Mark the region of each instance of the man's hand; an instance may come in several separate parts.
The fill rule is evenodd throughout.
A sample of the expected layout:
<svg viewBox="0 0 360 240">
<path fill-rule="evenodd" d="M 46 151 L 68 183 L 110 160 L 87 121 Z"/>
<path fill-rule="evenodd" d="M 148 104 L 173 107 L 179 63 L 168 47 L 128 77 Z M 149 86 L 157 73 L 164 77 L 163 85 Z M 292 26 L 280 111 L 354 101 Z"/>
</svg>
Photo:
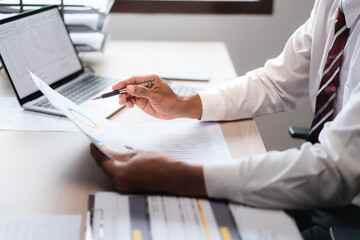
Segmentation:
<svg viewBox="0 0 360 240">
<path fill-rule="evenodd" d="M 133 77 L 124 81 L 119 82 L 112 87 L 115 90 L 121 89 L 126 87 L 127 93 L 120 95 L 119 103 L 131 108 L 135 105 L 142 109 L 146 113 L 160 119 L 170 119 L 183 117 L 199 119 L 201 118 L 202 111 L 202 107 L 200 98 L 197 94 L 189 97 L 182 97 L 175 94 L 167 83 L 156 75 L 151 75 L 147 76 L 141 76 Z M 149 87 L 139 86 L 137 85 L 148 81 L 152 81 L 155 83 Z"/>
<path fill-rule="evenodd" d="M 206 196 L 206 192 L 202 166 L 197 166 L 191 165 L 168 158 L 155 152 L 147 151 L 134 151 L 127 153 L 117 153 L 111 152 L 110 154 L 116 160 L 110 160 L 99 151 L 95 145 L 91 144 L 91 153 L 97 164 L 104 172 L 115 184 L 116 188 L 121 192 L 126 193 L 168 193 L 177 195 L 196 196 Z"/>
</svg>

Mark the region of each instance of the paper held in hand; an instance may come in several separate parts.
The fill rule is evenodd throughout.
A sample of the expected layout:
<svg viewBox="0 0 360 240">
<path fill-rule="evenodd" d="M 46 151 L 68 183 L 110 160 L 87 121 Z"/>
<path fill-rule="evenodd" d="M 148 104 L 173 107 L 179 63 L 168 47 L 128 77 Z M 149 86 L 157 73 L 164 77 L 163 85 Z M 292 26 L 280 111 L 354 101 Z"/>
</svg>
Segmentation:
<svg viewBox="0 0 360 240">
<path fill-rule="evenodd" d="M 91 113 L 86 113 L 77 105 L 60 94 L 55 91 L 45 83 L 32 73 L 30 72 L 32 78 L 35 83 L 43 94 L 46 96 L 53 106 L 57 108 L 64 113 L 64 115 L 74 123 L 98 148 L 103 154 L 112 159 L 111 155 L 108 154 L 108 150 L 112 150 L 116 149 L 117 152 L 125 152 L 132 147 L 125 146 L 119 136 L 114 129 L 119 128 L 114 123 L 106 119 L 99 118 Z"/>
<path fill-rule="evenodd" d="M 172 158 L 192 164 L 200 164 L 221 161 L 227 161 L 232 159 L 220 127 L 218 123 L 201 123 L 196 121 L 192 122 L 163 121 L 148 123 L 128 123 L 124 124 L 113 122 L 107 119 L 97 117 L 96 114 L 85 110 L 72 102 L 52 89 L 45 83 L 33 74 L 30 74 L 35 83 L 49 100 L 53 106 L 61 111 L 108 157 L 111 158 L 109 151 L 124 152 L 134 149 L 150 150 L 159 152 Z"/>
</svg>

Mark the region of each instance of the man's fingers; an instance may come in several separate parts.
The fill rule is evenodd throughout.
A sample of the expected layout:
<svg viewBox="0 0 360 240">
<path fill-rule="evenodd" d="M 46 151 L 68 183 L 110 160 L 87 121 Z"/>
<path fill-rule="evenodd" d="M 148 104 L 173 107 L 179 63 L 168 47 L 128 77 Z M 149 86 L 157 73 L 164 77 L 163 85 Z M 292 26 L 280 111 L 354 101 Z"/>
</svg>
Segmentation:
<svg viewBox="0 0 360 240">
<path fill-rule="evenodd" d="M 129 107 L 133 107 L 134 103 L 134 101 L 131 103 L 128 102 L 128 98 L 132 96 L 139 97 L 143 97 L 147 98 L 152 93 L 149 91 L 149 87 L 138 86 L 139 84 L 151 81 L 155 82 L 154 83 L 153 85 L 157 85 L 159 80 L 160 81 L 161 81 L 159 77 L 156 75 L 151 75 L 147 76 L 138 76 L 130 78 L 124 81 L 119 82 L 112 86 L 112 89 L 115 90 L 126 88 L 127 93 L 121 94 L 120 95 L 119 100 L 119 104 L 122 105 L 124 104 Z"/>
<path fill-rule="evenodd" d="M 111 155 L 115 160 L 115 161 L 120 162 L 126 162 L 130 160 L 136 153 L 136 151 L 129 151 L 131 152 L 124 153 L 120 153 L 112 152 L 110 153 Z"/>
<path fill-rule="evenodd" d="M 147 98 L 151 95 L 151 89 L 148 88 L 143 86 L 129 85 L 126 89 L 128 94 L 133 95 L 131 96 Z"/>
<path fill-rule="evenodd" d="M 149 76 L 135 76 L 137 77 L 132 77 L 128 79 L 117 83 L 112 86 L 113 91 L 114 90 L 118 90 L 124 88 L 129 85 L 135 85 L 143 83 L 147 81 L 149 81 Z M 153 80 L 153 77 L 152 78 Z"/>
<path fill-rule="evenodd" d="M 120 94 L 119 100 L 119 104 L 121 105 L 125 104 L 126 101 L 129 96 L 129 95 L 125 93 L 126 94 Z"/>
<path fill-rule="evenodd" d="M 139 77 L 132 77 L 128 79 L 127 80 L 121 81 L 113 85 L 112 88 L 114 90 L 118 90 L 124 88 L 128 85 L 137 84 L 136 81 L 136 79 Z"/>
<path fill-rule="evenodd" d="M 101 161 L 105 159 L 106 158 L 105 154 L 104 156 L 92 142 L 90 145 L 90 152 L 93 157 L 96 161 L 98 164 L 98 161 Z"/>
<path fill-rule="evenodd" d="M 103 169 L 104 173 L 110 177 L 113 178 L 115 174 L 116 166 L 116 162 L 108 158 L 100 152 L 94 144 L 91 144 L 90 148 L 91 154 L 95 160 L 98 166 Z"/>
<path fill-rule="evenodd" d="M 126 104 L 127 107 L 132 108 L 134 107 L 134 103 L 132 99 L 130 98 L 128 99 L 127 99 L 125 104 Z"/>
<path fill-rule="evenodd" d="M 137 152 L 136 151 L 132 151 L 124 153 L 119 153 L 111 151 L 109 153 L 114 159 L 114 161 L 112 160 L 110 161 L 115 163 L 112 164 L 117 164 L 117 162 L 126 162 L 132 158 L 133 156 L 137 154 Z M 91 150 L 91 154 L 95 159 L 96 161 L 100 163 L 100 162 L 105 160 L 108 159 L 92 142 L 90 145 Z"/>
</svg>

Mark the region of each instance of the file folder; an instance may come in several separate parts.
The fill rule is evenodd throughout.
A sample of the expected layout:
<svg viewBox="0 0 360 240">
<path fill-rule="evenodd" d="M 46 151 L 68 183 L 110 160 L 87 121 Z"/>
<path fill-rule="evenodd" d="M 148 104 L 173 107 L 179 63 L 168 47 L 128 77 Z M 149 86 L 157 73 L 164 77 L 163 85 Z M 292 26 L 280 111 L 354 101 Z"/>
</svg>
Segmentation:
<svg viewBox="0 0 360 240">
<path fill-rule="evenodd" d="M 301 236 L 292 220 L 283 211 L 255 209 L 221 200 L 188 198 L 188 197 L 132 195 L 125 195 L 113 192 L 100 192 L 93 195 L 89 196 L 88 205 L 88 214 L 86 234 L 86 240 L 96 239 L 109 240 L 117 239 L 128 240 L 166 240 L 175 238 L 181 240 L 192 239 L 203 240 L 238 240 L 250 238 L 259 239 L 271 238 L 282 239 L 302 239 Z M 257 222 L 251 226 L 244 224 L 245 221 Z M 260 230 L 257 226 L 261 226 Z"/>
</svg>

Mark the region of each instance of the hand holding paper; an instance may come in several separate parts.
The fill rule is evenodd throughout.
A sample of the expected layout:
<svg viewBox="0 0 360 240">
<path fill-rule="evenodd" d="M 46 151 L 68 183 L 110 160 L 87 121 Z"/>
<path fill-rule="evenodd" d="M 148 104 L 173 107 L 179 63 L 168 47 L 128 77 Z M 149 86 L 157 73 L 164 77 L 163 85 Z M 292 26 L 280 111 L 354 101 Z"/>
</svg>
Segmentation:
<svg viewBox="0 0 360 240">
<path fill-rule="evenodd" d="M 153 192 L 168 192 L 174 194 L 204 196 L 206 193 L 201 163 L 206 162 L 231 159 L 230 155 L 218 123 L 174 123 L 166 121 L 160 123 L 128 125 L 116 124 L 105 119 L 100 119 L 84 110 L 53 90 L 33 74 L 31 75 L 35 82 L 53 105 L 63 112 L 98 148 L 92 147 L 91 152 L 97 163 L 110 178 L 114 180 L 116 187 L 123 192 L 136 192 L 140 191 Z M 136 145 L 138 149 L 153 150 L 161 153 L 146 151 L 127 151 L 132 148 L 124 144 L 125 139 L 127 144 Z"/>
<path fill-rule="evenodd" d="M 60 110 L 95 144 L 104 155 L 111 159 L 113 159 L 108 150 L 121 153 L 127 152 L 131 149 L 140 149 L 156 151 L 172 158 L 194 164 L 201 164 L 205 162 L 218 161 L 218 160 L 225 161 L 231 159 L 226 143 L 218 123 L 178 122 L 174 122 L 164 121 L 156 123 L 136 124 L 117 124 L 106 119 L 99 118 L 94 114 L 88 112 L 64 97 L 55 91 L 33 74 L 31 74 L 34 81 L 39 88 L 47 97 L 52 104 Z"/>
</svg>

